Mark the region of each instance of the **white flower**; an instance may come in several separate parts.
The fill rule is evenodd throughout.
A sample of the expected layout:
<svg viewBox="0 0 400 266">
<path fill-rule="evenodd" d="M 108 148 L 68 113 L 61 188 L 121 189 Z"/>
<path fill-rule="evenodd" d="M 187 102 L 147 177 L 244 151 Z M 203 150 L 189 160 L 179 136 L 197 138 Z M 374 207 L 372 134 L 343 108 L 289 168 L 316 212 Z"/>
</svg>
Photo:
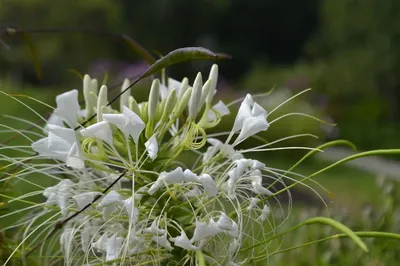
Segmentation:
<svg viewBox="0 0 400 266">
<path fill-rule="evenodd" d="M 269 125 L 266 119 L 267 111 L 261 107 L 261 106 L 254 102 L 250 94 L 247 94 L 240 107 L 237 114 L 232 131 L 235 132 L 240 131 L 239 135 L 235 141 L 233 145 L 234 146 L 238 144 L 250 136 L 259 133 L 260 131 L 264 131 L 268 129 Z"/>
<path fill-rule="evenodd" d="M 192 245 L 185 232 L 182 229 L 181 234 L 181 235 L 175 238 L 171 238 L 171 241 L 174 241 L 174 245 L 182 248 L 188 250 L 198 250 L 199 248 L 193 245 Z"/>
<path fill-rule="evenodd" d="M 104 120 L 115 125 L 124 133 L 126 137 L 131 136 L 136 144 L 138 143 L 138 140 L 141 133 L 145 127 L 145 124 L 139 116 L 127 107 L 123 105 L 123 113 L 121 114 L 104 114 L 103 116 Z"/>
<path fill-rule="evenodd" d="M 192 239 L 190 241 L 191 243 L 204 239 L 215 236 L 217 234 L 221 232 L 221 230 L 217 225 L 211 218 L 209 223 L 203 222 L 196 220 L 196 226 L 193 235 Z"/>
<path fill-rule="evenodd" d="M 111 146 L 113 146 L 113 138 L 111 129 L 109 123 L 105 121 L 101 121 L 101 122 L 96 123 L 84 129 L 80 130 L 80 132 L 83 136 L 96 138 L 100 140 L 102 140 L 109 144 Z"/>
<path fill-rule="evenodd" d="M 139 210 L 135 207 L 133 207 L 133 201 L 132 197 L 131 197 L 127 199 L 122 201 L 123 203 L 124 208 L 128 215 L 128 217 L 131 222 L 132 219 L 132 224 L 135 225 L 139 217 Z"/>
<path fill-rule="evenodd" d="M 82 209 L 89 204 L 91 204 L 96 196 L 102 195 L 102 193 L 100 192 L 86 192 L 79 194 L 75 195 L 72 197 L 74 200 L 77 206 L 78 210 L 80 210 Z"/>
<path fill-rule="evenodd" d="M 226 105 L 220 100 L 219 102 L 212 107 L 213 110 L 211 110 L 209 110 L 208 115 L 209 122 L 210 121 L 214 121 L 216 118 L 214 111 L 213 111 L 214 109 L 217 113 L 218 112 L 220 116 L 225 116 L 230 114 L 230 111 Z"/>
<path fill-rule="evenodd" d="M 62 214 L 64 215 L 67 213 L 68 201 L 68 200 L 71 195 L 71 191 L 74 184 L 71 180 L 67 179 L 64 179 L 54 186 L 46 188 L 43 193 L 43 196 L 47 197 L 46 204 L 51 205 L 58 205 L 60 208 Z"/>
<path fill-rule="evenodd" d="M 122 196 L 117 192 L 113 190 L 112 190 L 104 197 L 98 205 L 97 208 L 100 209 L 103 213 L 104 219 L 106 219 L 107 220 L 111 214 L 117 210 L 117 206 L 121 204 L 122 202 Z"/>
<path fill-rule="evenodd" d="M 263 208 L 261 214 L 260 219 L 263 223 L 266 219 L 267 220 L 268 217 L 270 213 L 270 209 L 268 205 L 266 203 Z"/>
<path fill-rule="evenodd" d="M 249 211 L 250 211 L 254 208 L 257 207 L 257 203 L 261 200 L 258 198 L 251 198 L 250 204 L 249 205 L 246 210 Z"/>
<path fill-rule="evenodd" d="M 166 233 L 167 232 L 163 229 L 161 229 L 157 226 L 156 221 L 153 221 L 150 227 L 144 229 L 143 231 L 144 233 L 148 233 L 157 235 L 161 235 Z"/>
<path fill-rule="evenodd" d="M 156 235 L 152 237 L 152 241 L 156 242 L 157 244 L 158 245 L 170 251 L 173 249 L 170 243 L 167 238 L 167 234 L 166 233 L 158 237 L 157 235 Z"/>
<path fill-rule="evenodd" d="M 69 166 L 78 169 L 82 169 L 84 166 L 84 162 L 82 156 L 80 152 L 80 148 L 77 143 L 76 132 L 72 129 L 67 128 L 49 124 L 48 126 L 50 131 L 48 137 L 39 140 L 31 144 L 32 149 L 40 154 L 40 155 L 63 161 Z"/>
<path fill-rule="evenodd" d="M 157 158 L 158 150 L 158 145 L 156 135 L 154 134 L 145 144 L 145 146 L 149 155 L 149 157 L 153 160 Z"/>
<path fill-rule="evenodd" d="M 218 189 L 215 183 L 215 182 L 211 176 L 207 174 L 201 174 L 199 177 L 199 181 L 202 185 L 205 191 L 208 192 L 209 196 L 212 197 L 216 196 L 218 192 Z"/>
<path fill-rule="evenodd" d="M 57 107 L 54 112 L 57 115 L 61 118 L 72 128 L 76 127 L 78 125 L 77 121 L 80 110 L 80 108 L 78 100 L 78 91 L 76 90 L 72 90 L 67 92 L 66 92 L 57 96 L 56 99 Z"/>
<path fill-rule="evenodd" d="M 222 211 L 219 220 L 217 222 L 217 226 L 222 230 L 228 230 L 226 231 L 232 230 L 232 223 L 230 218 L 223 212 Z"/>
<path fill-rule="evenodd" d="M 107 241 L 106 250 L 106 261 L 116 260 L 119 256 L 119 255 L 123 241 L 124 239 L 120 237 L 117 238 L 116 234 L 112 235 Z"/>
<path fill-rule="evenodd" d="M 107 250 L 107 246 L 108 238 L 106 234 L 103 234 L 97 241 L 92 243 L 92 247 L 96 249 L 101 252 L 106 252 Z"/>
<path fill-rule="evenodd" d="M 174 184 L 182 182 L 194 182 L 198 181 L 198 177 L 189 170 L 187 169 L 184 173 L 181 167 L 177 167 L 176 169 L 170 172 L 162 172 L 159 176 L 155 183 L 151 186 L 148 192 L 150 195 L 154 194 L 157 190 L 164 186 L 165 182 L 167 184 Z"/>
</svg>

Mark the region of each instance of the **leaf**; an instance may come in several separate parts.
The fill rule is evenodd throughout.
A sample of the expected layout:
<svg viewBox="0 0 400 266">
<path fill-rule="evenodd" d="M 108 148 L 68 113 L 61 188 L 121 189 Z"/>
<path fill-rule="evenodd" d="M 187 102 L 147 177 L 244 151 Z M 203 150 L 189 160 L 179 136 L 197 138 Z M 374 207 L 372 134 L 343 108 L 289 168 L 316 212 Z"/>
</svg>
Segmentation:
<svg viewBox="0 0 400 266">
<path fill-rule="evenodd" d="M 140 44 L 130 37 L 124 34 L 120 34 L 121 37 L 132 49 L 133 50 L 146 60 L 149 64 L 153 64 L 156 60 L 151 54 L 151 53 L 141 46 Z"/>
<path fill-rule="evenodd" d="M 74 69 L 69 69 L 68 71 L 74 74 L 80 78 L 82 81 L 84 77 L 78 70 Z"/>
<path fill-rule="evenodd" d="M 363 251 L 368 252 L 369 252 L 367 247 L 360 237 L 349 228 L 343 224 L 333 219 L 326 217 L 316 217 L 308 219 L 307 220 L 289 229 L 266 240 L 246 248 L 241 249 L 241 252 L 249 250 L 254 248 L 268 243 L 277 238 L 285 235 L 293 231 L 297 230 L 297 229 L 306 225 L 310 225 L 319 223 L 327 225 L 329 225 L 340 231 L 353 240 Z"/>
<path fill-rule="evenodd" d="M 29 35 L 25 32 L 22 32 L 22 36 L 24 40 L 28 46 L 30 51 L 31 58 L 32 58 L 34 68 L 38 79 L 41 80 L 42 78 L 42 71 L 40 63 L 38 58 L 37 51 L 33 42 Z"/>
<path fill-rule="evenodd" d="M 369 252 L 367 247 L 365 243 L 361 240 L 361 238 L 354 233 L 350 228 L 343 224 L 331 218 L 325 217 L 313 217 L 315 218 L 311 218 L 300 224 L 300 226 L 305 225 L 309 225 L 318 223 L 328 225 L 342 232 L 348 236 L 350 238 L 365 252 Z"/>
</svg>

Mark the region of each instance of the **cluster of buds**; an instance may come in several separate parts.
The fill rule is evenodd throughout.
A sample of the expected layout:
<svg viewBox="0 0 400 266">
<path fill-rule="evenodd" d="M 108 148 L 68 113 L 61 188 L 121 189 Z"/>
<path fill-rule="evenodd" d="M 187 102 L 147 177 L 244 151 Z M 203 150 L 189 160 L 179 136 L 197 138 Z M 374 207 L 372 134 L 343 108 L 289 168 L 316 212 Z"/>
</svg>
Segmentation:
<svg viewBox="0 0 400 266">
<path fill-rule="evenodd" d="M 32 231 L 31 224 L 40 217 L 47 219 L 34 229 L 47 244 L 59 241 L 64 265 L 203 265 L 246 265 L 255 251 L 250 250 L 245 257 L 240 255 L 245 245 L 255 245 L 264 241 L 272 227 L 270 219 L 272 210 L 270 200 L 274 198 L 271 186 L 266 186 L 265 178 L 276 179 L 275 172 L 259 161 L 245 157 L 246 152 L 266 150 L 268 143 L 249 150 L 241 150 L 236 147 L 250 137 L 269 128 L 267 111 L 248 94 L 242 101 L 230 132 L 207 134 L 206 130 L 217 126 L 224 116 L 230 114 L 229 107 L 220 101 L 213 105 L 217 84 L 219 66 L 213 65 L 205 83 L 200 72 L 191 86 L 186 77 L 180 82 L 169 78 L 165 84 L 156 79 L 152 82 L 148 101 L 138 103 L 128 90 L 129 80 L 124 81 L 118 109 L 113 109 L 108 103 L 108 89 L 104 84 L 99 88 L 97 80 L 85 75 L 83 81 L 84 109 L 78 104 L 78 90 L 73 90 L 56 96 L 56 107 L 43 130 L 46 136 L 32 143 L 31 147 L 35 152 L 35 163 L 25 163 L 27 171 L 41 173 L 57 180 L 55 185 L 44 189 L 41 193 L 48 200 L 36 206 L 35 218 L 25 220 L 27 235 Z M 55 256 L 54 249 L 39 248 L 45 260 Z M 257 252 L 268 252 L 268 243 L 257 247 Z M 48 234 L 54 227 L 57 234 Z M 186 158 L 194 158 L 198 158 L 192 162 Z M 223 141 L 216 136 L 225 136 Z"/>
</svg>

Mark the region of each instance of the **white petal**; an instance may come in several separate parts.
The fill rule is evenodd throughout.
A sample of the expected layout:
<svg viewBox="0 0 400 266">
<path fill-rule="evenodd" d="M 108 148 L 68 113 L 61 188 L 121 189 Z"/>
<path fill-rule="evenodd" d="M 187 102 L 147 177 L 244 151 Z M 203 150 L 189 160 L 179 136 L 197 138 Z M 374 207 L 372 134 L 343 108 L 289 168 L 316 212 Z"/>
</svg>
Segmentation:
<svg viewBox="0 0 400 266">
<path fill-rule="evenodd" d="M 213 106 L 213 110 L 214 109 L 219 112 L 221 116 L 229 115 L 230 113 L 230 112 L 227 106 L 220 100 L 218 103 Z"/>
<path fill-rule="evenodd" d="M 192 239 L 189 241 L 192 243 L 196 241 L 197 241 L 211 237 L 212 237 L 221 232 L 220 228 L 218 228 L 217 224 L 214 222 L 211 223 L 201 222 L 197 220 L 196 222 L 196 226 L 194 231 Z"/>
<path fill-rule="evenodd" d="M 185 197 L 197 197 L 201 195 L 202 193 L 202 192 L 199 188 L 199 187 L 195 185 L 194 188 L 185 193 L 184 194 Z"/>
<path fill-rule="evenodd" d="M 117 192 L 114 190 L 112 190 L 105 196 L 99 204 L 98 206 L 101 207 L 109 206 L 109 205 L 117 203 L 121 203 L 122 196 Z"/>
<path fill-rule="evenodd" d="M 191 171 L 188 169 L 187 168 L 184 172 L 184 181 L 189 182 L 197 182 L 199 181 L 199 177 Z"/>
<path fill-rule="evenodd" d="M 231 219 L 224 213 L 222 211 L 219 220 L 217 221 L 217 225 L 219 229 L 224 230 L 232 230 L 232 224 Z"/>
<path fill-rule="evenodd" d="M 107 246 L 108 238 L 106 234 L 103 234 L 96 242 L 92 243 L 92 247 L 102 252 L 105 252 L 107 250 Z"/>
<path fill-rule="evenodd" d="M 181 234 L 181 235 L 177 237 L 172 239 L 174 241 L 174 245 L 182 248 L 188 250 L 198 250 L 199 248 L 193 245 L 192 245 L 184 231 L 182 229 Z"/>
<path fill-rule="evenodd" d="M 55 111 L 56 114 L 60 117 L 72 128 L 76 127 L 77 125 L 78 113 L 80 109 L 79 103 L 78 100 L 78 91 L 76 90 L 72 90 L 67 92 L 66 92 L 57 96 L 56 99 L 57 107 Z"/>
<path fill-rule="evenodd" d="M 126 117 L 128 121 L 127 120 L 126 128 L 127 132 L 131 135 L 135 142 L 137 144 L 138 140 L 140 134 L 143 130 L 145 128 L 145 124 L 139 116 L 127 107 L 125 105 L 123 108 L 123 113 L 124 117 Z"/>
<path fill-rule="evenodd" d="M 242 129 L 244 121 L 247 118 L 252 117 L 251 108 L 251 104 L 252 106 L 254 102 L 250 94 L 247 94 L 240 107 L 237 114 L 232 131 L 235 132 L 241 129 Z"/>
<path fill-rule="evenodd" d="M 265 116 L 267 115 L 267 111 L 261 106 L 257 103 L 254 103 L 251 113 L 252 113 L 252 116 L 258 116 L 262 115 Z"/>
<path fill-rule="evenodd" d="M 269 125 L 265 117 L 266 116 L 259 115 L 261 116 L 246 118 L 242 128 L 238 136 L 233 145 L 234 146 L 238 144 L 243 141 L 249 137 L 258 133 L 267 130 L 269 127 Z"/>
<path fill-rule="evenodd" d="M 180 84 L 182 83 L 174 79 L 170 78 L 168 78 L 168 88 L 170 92 L 172 89 L 176 89 L 177 91 L 177 93 L 179 93 L 179 89 L 180 89 L 182 84 Z"/>
<path fill-rule="evenodd" d="M 257 207 L 257 203 L 261 200 L 258 198 L 251 198 L 251 201 L 249 205 L 246 210 L 249 211 L 250 211 L 254 208 Z"/>
<path fill-rule="evenodd" d="M 67 166 L 77 169 L 83 169 L 85 165 L 84 166 L 84 161 L 80 152 L 80 148 L 77 143 L 76 141 L 72 146 L 69 153 L 68 154 L 66 161 Z"/>
<path fill-rule="evenodd" d="M 144 229 L 143 232 L 146 233 L 152 234 L 159 235 L 165 234 L 167 232 L 163 229 L 160 229 L 157 225 L 156 221 L 153 221 L 150 227 Z"/>
<path fill-rule="evenodd" d="M 257 194 L 261 195 L 265 195 L 270 196 L 274 194 L 269 190 L 261 185 L 262 184 L 256 183 L 252 183 L 253 189 L 253 191 Z"/>
<path fill-rule="evenodd" d="M 107 220 L 111 214 L 115 212 L 117 210 L 117 206 L 121 204 L 122 202 L 122 196 L 117 192 L 113 190 L 106 195 L 98 205 L 97 208 L 101 210 L 103 213 L 103 218 Z"/>
<path fill-rule="evenodd" d="M 101 122 L 96 123 L 80 131 L 81 132 L 83 136 L 96 138 L 104 141 L 107 143 L 111 146 L 113 146 L 113 138 L 111 129 L 109 123 L 105 121 L 101 121 Z"/>
<path fill-rule="evenodd" d="M 182 182 L 198 182 L 198 178 L 196 174 L 192 173 L 190 170 L 186 169 L 184 173 L 181 167 L 177 167 L 177 168 L 170 172 L 162 172 L 159 176 L 155 183 L 153 183 L 153 184 L 148 191 L 150 195 L 154 194 L 157 190 L 164 186 L 165 183 L 170 184 L 174 184 Z"/>
<path fill-rule="evenodd" d="M 158 150 L 158 145 L 155 133 L 145 144 L 148 154 L 149 152 L 149 157 L 153 160 L 157 158 Z"/>
<path fill-rule="evenodd" d="M 124 208 L 128 215 L 128 218 L 131 222 L 132 220 L 132 224 L 134 227 L 138 219 L 139 215 L 139 210 L 135 207 L 133 206 L 133 202 L 132 197 L 129 198 L 123 201 L 123 204 Z"/>
<path fill-rule="evenodd" d="M 217 195 L 218 191 L 218 189 L 214 180 L 210 175 L 206 174 L 201 174 L 199 178 L 199 181 L 202 185 L 204 189 L 209 195 L 210 197 L 214 197 Z"/>
<path fill-rule="evenodd" d="M 56 125 L 62 127 L 64 127 L 63 119 L 53 112 L 48 119 L 46 124 L 44 128 L 46 130 L 48 130 L 48 125 Z"/>
<path fill-rule="evenodd" d="M 106 261 L 115 260 L 119 257 L 119 255 L 122 243 L 123 238 L 118 238 L 117 239 L 116 234 L 115 234 L 109 238 L 107 242 L 107 246 Z"/>
<path fill-rule="evenodd" d="M 101 195 L 103 194 L 99 192 L 86 192 L 84 193 L 78 194 L 73 196 L 73 200 L 74 199 L 78 209 L 79 210 L 83 209 L 83 208 L 89 204 L 91 204 L 96 196 Z"/>
<path fill-rule="evenodd" d="M 61 212 L 63 215 L 67 214 L 68 200 L 70 198 L 71 194 L 71 188 L 73 184 L 73 183 L 71 180 L 67 179 L 63 180 L 59 183 L 57 194 L 57 203 L 60 208 Z"/>
<path fill-rule="evenodd" d="M 156 242 L 157 244 L 158 245 L 170 251 L 173 249 L 170 243 L 167 239 L 167 235 L 166 233 L 160 236 L 154 236 L 152 237 L 152 241 Z"/>
<path fill-rule="evenodd" d="M 270 213 L 270 209 L 268 205 L 265 204 L 263 209 L 262 212 L 261 217 L 260 215 L 260 220 L 263 222 L 267 219 Z"/>
</svg>

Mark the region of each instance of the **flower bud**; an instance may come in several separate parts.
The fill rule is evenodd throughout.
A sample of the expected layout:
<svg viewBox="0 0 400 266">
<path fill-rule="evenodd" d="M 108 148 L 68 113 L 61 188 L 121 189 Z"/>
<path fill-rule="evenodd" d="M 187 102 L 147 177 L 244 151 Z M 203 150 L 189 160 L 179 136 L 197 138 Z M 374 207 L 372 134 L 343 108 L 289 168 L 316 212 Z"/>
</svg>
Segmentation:
<svg viewBox="0 0 400 266">
<path fill-rule="evenodd" d="M 198 111 L 201 98 L 202 88 L 202 76 L 200 72 L 199 72 L 195 79 L 193 87 L 193 91 L 189 102 L 188 107 L 189 114 L 188 119 L 195 119 Z"/>
<path fill-rule="evenodd" d="M 108 90 L 106 85 L 102 85 L 100 89 L 100 90 L 97 103 L 97 121 L 100 122 L 103 120 L 103 116 L 102 107 L 107 105 L 108 101 L 107 96 L 108 98 Z"/>
<path fill-rule="evenodd" d="M 120 97 L 120 109 L 121 113 L 123 109 L 123 106 L 125 106 L 129 107 L 129 102 L 130 94 L 130 89 L 129 89 L 123 93 Z M 129 79 L 126 78 L 123 83 L 121 87 L 121 92 L 122 92 L 130 86 L 130 82 Z"/>
</svg>

